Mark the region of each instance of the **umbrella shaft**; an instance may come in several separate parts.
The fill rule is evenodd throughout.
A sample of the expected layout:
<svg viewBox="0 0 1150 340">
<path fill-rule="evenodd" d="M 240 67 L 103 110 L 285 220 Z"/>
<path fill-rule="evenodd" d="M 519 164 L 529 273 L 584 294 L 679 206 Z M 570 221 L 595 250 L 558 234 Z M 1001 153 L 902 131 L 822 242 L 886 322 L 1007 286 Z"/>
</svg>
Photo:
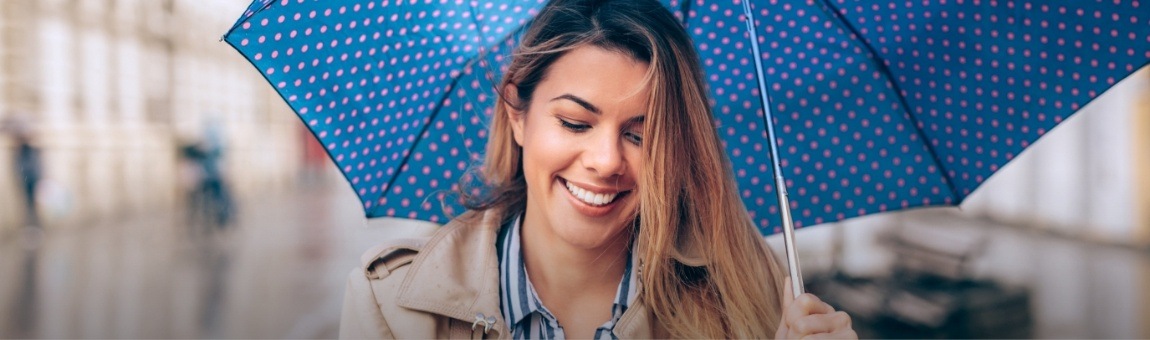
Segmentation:
<svg viewBox="0 0 1150 340">
<path fill-rule="evenodd" d="M 761 58 L 753 12 L 750 6 L 750 1 L 743 1 L 748 31 L 751 42 L 754 62 L 756 69 L 761 102 L 764 114 L 763 118 L 766 131 L 775 180 L 775 184 L 778 200 L 778 205 L 783 226 L 785 250 L 787 256 L 789 273 L 793 291 L 796 298 L 804 292 L 799 264 L 794 242 L 794 230 L 785 183 L 781 170 L 779 156 L 776 143 L 776 138 Z"/>
</svg>

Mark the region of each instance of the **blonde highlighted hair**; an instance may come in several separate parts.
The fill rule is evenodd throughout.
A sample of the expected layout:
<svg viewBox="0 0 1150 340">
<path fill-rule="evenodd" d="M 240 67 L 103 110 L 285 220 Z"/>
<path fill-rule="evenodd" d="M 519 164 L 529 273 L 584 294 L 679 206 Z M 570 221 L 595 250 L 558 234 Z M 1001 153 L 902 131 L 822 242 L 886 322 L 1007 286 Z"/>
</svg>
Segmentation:
<svg viewBox="0 0 1150 340">
<path fill-rule="evenodd" d="M 772 338 L 781 317 L 781 272 L 739 198 L 730 165 L 714 126 L 699 58 L 684 28 L 665 7 L 653 0 L 558 0 L 548 3 L 527 30 L 499 89 L 515 86 L 516 96 L 499 95 L 480 181 L 486 190 L 482 196 L 462 196 L 470 209 L 502 209 L 510 215 L 523 211 L 527 199 L 520 149 L 513 141 L 506 105 L 526 111 L 536 87 L 546 76 L 548 67 L 568 50 L 589 45 L 623 53 L 648 64 L 650 96 L 643 137 L 644 169 L 638 180 L 640 205 L 636 222 L 637 252 L 641 263 L 641 298 L 655 316 L 655 322 L 674 337 L 697 338 Z"/>
</svg>

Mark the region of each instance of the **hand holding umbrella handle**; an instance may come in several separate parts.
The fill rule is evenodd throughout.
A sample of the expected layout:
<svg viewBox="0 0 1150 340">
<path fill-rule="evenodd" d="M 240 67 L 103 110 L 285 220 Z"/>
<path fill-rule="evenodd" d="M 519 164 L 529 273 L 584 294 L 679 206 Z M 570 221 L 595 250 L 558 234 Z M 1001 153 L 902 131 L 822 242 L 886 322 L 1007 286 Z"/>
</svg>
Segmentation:
<svg viewBox="0 0 1150 340">
<path fill-rule="evenodd" d="M 755 65 L 761 102 L 764 113 L 763 118 L 766 129 L 770 154 L 770 159 L 772 163 L 779 210 L 783 225 L 784 242 L 790 279 L 794 297 L 798 297 L 804 293 L 803 283 L 794 241 L 794 228 L 784 179 L 782 175 L 776 142 L 776 138 L 767 89 L 765 81 L 761 55 L 754 20 L 753 12 L 750 6 L 750 1 L 743 1 L 745 16 L 753 54 L 752 59 Z"/>
</svg>

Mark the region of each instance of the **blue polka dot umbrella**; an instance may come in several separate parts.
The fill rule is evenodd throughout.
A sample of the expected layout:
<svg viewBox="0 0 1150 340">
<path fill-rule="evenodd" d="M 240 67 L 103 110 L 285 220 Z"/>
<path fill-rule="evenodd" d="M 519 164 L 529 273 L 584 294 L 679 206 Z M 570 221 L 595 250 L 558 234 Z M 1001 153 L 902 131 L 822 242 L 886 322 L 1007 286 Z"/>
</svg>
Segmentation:
<svg viewBox="0 0 1150 340">
<path fill-rule="evenodd" d="M 718 131 L 724 139 L 744 202 L 764 235 L 782 230 L 774 171 L 776 164 L 785 179 L 794 225 L 800 227 L 911 207 L 959 204 L 994 172 L 1075 111 L 1150 60 L 1150 2 L 1131 0 L 1082 1 L 1078 0 L 765 0 L 753 2 L 754 40 L 750 36 L 742 1 L 667 1 L 695 40 L 708 78 Z M 495 86 L 522 29 L 544 4 L 539 1 L 413 0 L 257 0 L 223 38 L 253 64 L 314 133 L 359 196 L 368 217 L 391 216 L 445 222 L 446 216 L 462 212 L 451 195 L 461 177 L 481 160 Z M 766 136 L 765 113 L 773 114 L 774 144 Z M 771 101 L 764 106 L 758 80 L 762 79 Z M 778 157 L 769 157 L 772 145 L 777 146 Z"/>
</svg>

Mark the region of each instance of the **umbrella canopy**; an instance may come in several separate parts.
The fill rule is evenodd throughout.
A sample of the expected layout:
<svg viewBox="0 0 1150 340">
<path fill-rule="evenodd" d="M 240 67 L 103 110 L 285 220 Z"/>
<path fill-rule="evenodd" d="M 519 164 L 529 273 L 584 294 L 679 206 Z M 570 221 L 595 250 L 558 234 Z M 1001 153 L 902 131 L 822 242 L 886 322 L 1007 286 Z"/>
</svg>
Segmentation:
<svg viewBox="0 0 1150 340">
<path fill-rule="evenodd" d="M 775 118 L 782 171 L 787 181 L 796 226 L 816 224 L 877 212 L 920 206 L 957 204 L 1027 146 L 1111 86 L 1150 61 L 1150 9 L 1136 1 L 766 1 L 754 2 L 760 45 Z M 697 1 L 680 4 L 687 12 L 686 24 L 698 46 L 713 91 L 720 133 L 724 134 L 740 181 L 741 193 L 760 226 L 779 226 L 772 197 L 760 193 L 774 191 L 768 161 L 760 155 L 766 150 L 760 119 L 749 111 L 760 107 L 744 38 L 739 5 Z"/>
<path fill-rule="evenodd" d="M 1111 86 L 1150 61 L 1150 18 L 1146 6 L 1136 1 L 922 1 L 772 0 L 753 3 L 764 71 L 777 130 L 777 143 L 797 226 L 817 224 L 877 212 L 921 206 L 957 204 L 1028 145 Z M 497 81 L 522 28 L 543 5 L 541 1 L 361 1 L 256 0 L 224 39 L 253 63 L 315 134 L 356 191 L 369 217 L 394 216 L 444 222 L 446 215 L 462 211 L 447 197 L 460 178 L 480 161 Z M 668 1 L 695 40 L 711 88 L 717 128 L 725 142 L 745 204 L 765 235 L 780 228 L 754 64 L 740 1 Z"/>
<path fill-rule="evenodd" d="M 507 61 L 516 36 L 544 2 L 502 1 L 469 2 L 457 1 L 283 1 L 255 0 L 224 39 L 252 62 L 320 141 L 359 197 L 367 217 L 391 216 L 440 222 L 463 211 L 450 197 L 461 177 L 479 163 L 486 143 L 486 124 L 492 112 L 499 65 Z"/>
</svg>

